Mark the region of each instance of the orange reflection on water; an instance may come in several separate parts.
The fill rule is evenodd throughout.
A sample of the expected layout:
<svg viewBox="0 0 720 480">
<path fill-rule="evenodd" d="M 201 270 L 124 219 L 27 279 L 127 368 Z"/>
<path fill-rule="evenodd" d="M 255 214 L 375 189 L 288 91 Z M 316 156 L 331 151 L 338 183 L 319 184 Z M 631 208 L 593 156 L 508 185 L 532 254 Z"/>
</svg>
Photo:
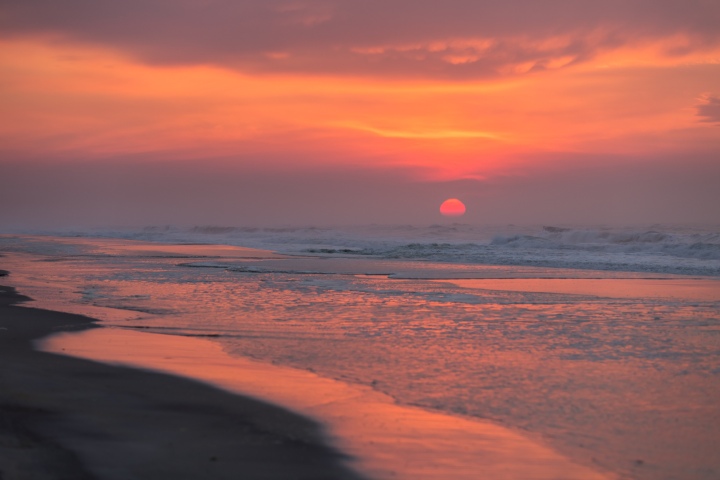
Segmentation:
<svg viewBox="0 0 720 480">
<path fill-rule="evenodd" d="M 53 237 L 53 241 L 73 245 L 81 245 L 91 249 L 96 253 L 111 255 L 130 255 L 160 257 L 210 257 L 262 259 L 269 258 L 285 258 L 287 256 L 276 254 L 272 251 L 238 246 L 205 244 L 164 244 L 156 242 L 131 241 L 118 239 L 79 238 L 65 239 Z M 29 238 L 43 239 L 43 237 L 25 236 Z"/>
<path fill-rule="evenodd" d="M 442 479 L 473 480 L 480 478 L 538 480 L 555 480 L 562 478 L 597 480 L 610 477 L 574 463 L 540 443 L 504 427 L 481 420 L 450 416 L 417 408 L 397 405 L 391 397 L 363 386 L 353 385 L 321 377 L 306 371 L 262 363 L 243 358 L 230 357 L 219 345 L 201 339 L 143 333 L 114 329 L 95 329 L 79 333 L 62 333 L 42 341 L 41 350 L 177 374 L 205 381 L 234 392 L 261 398 L 319 420 L 326 425 L 342 449 L 358 458 L 359 469 L 377 479 L 438 480 Z"/>
<path fill-rule="evenodd" d="M 22 255 L 8 255 L 4 260 L 17 287 L 41 299 L 54 289 L 65 289 L 64 298 L 83 297 L 71 305 L 118 325 L 181 335 L 212 336 L 226 353 L 316 372 L 322 376 L 369 385 L 407 405 L 417 405 L 446 412 L 435 425 L 458 426 L 456 413 L 494 420 L 539 435 L 557 451 L 585 465 L 599 465 L 624 477 L 635 478 L 639 458 L 645 471 L 662 471 L 681 479 L 688 470 L 711 469 L 717 465 L 717 400 L 719 396 L 717 339 L 720 326 L 716 302 L 680 302 L 703 284 L 713 292 L 718 280 L 665 276 L 649 281 L 638 274 L 547 269 L 418 264 L 370 260 L 364 268 L 355 260 L 337 265 L 333 259 L 241 260 L 229 265 L 262 267 L 265 272 L 177 267 L 186 260 L 130 253 L 121 262 L 113 255 L 84 255 L 59 261 L 26 261 Z M 367 416 L 389 424 L 409 413 L 405 410 L 382 414 L 363 411 L 365 398 L 354 389 L 346 395 L 358 399 L 353 405 L 340 398 L 316 397 L 317 410 L 303 410 L 291 402 L 256 391 L 256 395 L 316 417 L 334 418 L 352 410 L 364 412 L 357 425 L 347 418 L 329 420 L 336 435 L 361 443 L 346 450 L 372 459 L 378 470 L 389 471 L 406 462 L 410 469 L 436 471 L 436 478 L 463 478 L 459 473 L 441 475 L 438 457 L 453 465 L 464 465 L 461 448 L 484 445 L 482 437 L 453 436 L 455 453 L 435 450 L 444 434 L 429 426 L 416 435 L 416 424 L 435 420 L 402 420 L 394 437 L 381 425 L 372 433 L 362 423 Z M 197 376 L 218 384 L 238 374 L 214 366 L 216 360 L 170 352 L 167 368 L 184 375 Z M 313 385 L 291 382 L 269 370 L 254 376 L 271 378 L 279 395 L 304 395 Z M 140 364 L 160 369 L 132 340 L 117 350 Z M 483 275 L 507 279 L 429 281 L 452 275 Z M 357 271 L 389 273 L 394 270 L 423 279 L 366 275 L 354 276 Z M 539 293 L 535 291 L 630 297 L 623 299 Z M 131 313 L 127 320 L 102 315 L 102 311 Z M 37 296 L 30 287 L 38 281 L 47 286 Z M 487 466 L 490 478 L 505 478 Z M 331 275 L 300 273 L 308 271 L 335 273 Z M 432 449 L 418 454 L 417 445 Z M 646 298 L 634 298 L 645 288 Z M 535 279 L 506 278 L 533 275 Z M 407 449 L 409 457 L 396 456 Z M 570 275 L 587 277 L 571 281 Z"/>
<path fill-rule="evenodd" d="M 720 280 L 702 279 L 582 279 L 575 278 L 569 279 L 505 279 L 465 279 L 439 280 L 464 288 L 486 290 L 571 294 L 586 295 L 615 298 L 651 298 L 698 301 L 720 301 Z"/>
</svg>

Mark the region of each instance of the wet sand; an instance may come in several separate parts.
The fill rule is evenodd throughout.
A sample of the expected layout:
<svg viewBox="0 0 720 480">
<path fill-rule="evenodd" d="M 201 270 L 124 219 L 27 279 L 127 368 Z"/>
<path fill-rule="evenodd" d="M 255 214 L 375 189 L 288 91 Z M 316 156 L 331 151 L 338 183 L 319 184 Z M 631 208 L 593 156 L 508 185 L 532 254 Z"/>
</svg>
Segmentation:
<svg viewBox="0 0 720 480">
<path fill-rule="evenodd" d="M 192 380 L 34 350 L 31 342 L 51 333 L 92 329 L 95 321 L 83 316 L 17 306 L 28 299 L 8 287 L 0 287 L 0 477 L 4 480 L 27 479 L 195 479 L 199 478 L 236 479 L 361 479 L 345 465 L 348 458 L 329 446 L 321 427 L 313 421 L 260 401 L 232 394 Z"/>
<path fill-rule="evenodd" d="M 252 305 L 257 288 L 199 292 L 180 283 L 166 293 L 161 288 L 146 292 L 142 282 L 123 285 L 116 280 L 110 285 L 122 287 L 105 300 L 84 277 L 63 274 L 80 266 L 82 275 L 92 274 L 97 262 L 71 261 L 55 253 L 45 258 L 20 252 L 2 260 L 14 274 L 7 282 L 39 300 L 32 305 L 99 318 L 103 327 L 53 335 L 33 344 L 37 349 L 145 370 L 150 369 L 202 381 L 238 395 L 258 398 L 322 423 L 332 445 L 355 457 L 352 467 L 373 479 L 416 480 L 498 478 L 512 479 L 613 478 L 608 470 L 620 478 L 643 478 L 676 477 L 711 478 L 716 457 L 712 427 L 716 411 L 712 402 L 701 403 L 704 397 L 715 398 L 699 383 L 679 383 L 679 377 L 664 375 L 669 380 L 654 385 L 686 392 L 677 409 L 657 408 L 661 403 L 625 411 L 625 398 L 612 408 L 600 409 L 593 422 L 584 422 L 570 410 L 565 424 L 542 423 L 549 418 L 564 421 L 565 414 L 542 418 L 543 409 L 528 408 L 532 416 L 511 415 L 488 422 L 476 417 L 464 417 L 399 405 L 380 391 L 388 391 L 381 380 L 376 390 L 373 378 L 385 378 L 372 371 L 366 378 L 365 387 L 352 383 L 357 377 L 343 375 L 343 369 L 332 369 L 338 352 L 327 352 L 321 343 L 318 348 L 319 362 L 298 368 L 280 368 L 288 375 L 280 374 L 270 355 L 256 355 L 251 334 L 243 349 L 222 350 L 229 343 L 201 338 L 218 336 L 214 329 L 176 329 L 172 307 L 183 302 L 194 302 L 200 316 L 219 298 L 238 298 L 221 312 L 233 318 L 233 311 L 246 312 L 245 303 Z M 593 294 L 633 298 L 638 282 L 650 282 L 639 297 L 661 290 L 660 298 L 705 298 L 696 287 L 707 280 L 664 278 L 609 278 L 592 271 L 579 282 L 569 279 L 564 272 L 552 271 L 549 279 L 539 278 L 475 279 L 434 278 L 426 282 L 447 282 L 470 289 L 499 288 L 509 290 Z M 212 247 L 194 245 L 151 248 L 128 241 L 132 254 L 119 272 L 134 268 L 150 272 L 157 263 L 154 259 L 147 268 L 137 258 L 174 258 L 188 254 L 210 264 L 227 264 L 224 259 L 214 259 Z M 612 385 L 629 400 L 674 399 L 651 390 L 653 379 L 632 388 L 624 382 L 626 370 L 605 370 L 606 365 L 598 363 L 597 371 L 615 379 L 608 383 L 592 369 L 580 367 L 575 371 L 600 380 L 600 385 Z M 135 318 L 134 304 L 140 312 L 171 312 L 165 322 L 156 322 L 189 336 L 148 334 L 146 328 L 154 322 L 131 322 L 136 330 L 128 330 L 126 319 Z M 232 250 L 228 253 L 268 269 L 278 261 L 265 259 L 264 254 Z M 314 381 L 339 378 L 337 394 L 327 397 Z M 678 328 L 666 328 L 652 338 L 661 340 L 665 330 L 671 339 L 685 333 L 682 323 L 689 317 L 680 315 Z M 511 366 L 538 362 L 531 349 L 527 355 L 505 362 Z M 112 259 L 121 254 L 123 243 L 102 241 L 100 247 L 112 250 Z M 523 389 L 516 397 L 524 403 L 545 403 L 543 396 L 525 396 Z M 602 439 L 613 438 L 610 461 L 603 456 Z M 638 330 L 649 333 L 659 328 L 655 316 Z M 289 342 L 271 342 L 272 350 L 284 355 Z M 340 302 L 327 309 L 328 319 L 342 313 Z M 291 322 L 297 319 L 288 310 L 273 318 Z M 535 429 L 519 425 L 516 419 L 537 421 Z M 624 414 L 630 421 L 613 424 L 613 414 Z M 87 291 L 90 302 L 72 301 Z M 513 404 L 514 398 L 505 398 L 495 405 Z M 307 311 L 299 310 L 299 316 L 312 323 Z M 604 393 L 590 382 L 588 392 Z M 412 334 L 412 328 L 398 330 L 398 334 Z M 250 366 L 247 355 L 261 360 Z M 620 425 L 617 436 L 606 434 Z M 647 431 L 654 431 L 653 442 L 648 441 Z M 237 321 L 245 321 L 245 314 L 237 314 Z M 91 253 L 95 244 L 85 239 Z M 263 327 L 264 315 L 255 321 Z M 177 259 L 167 263 L 177 268 Z M 698 420 L 709 428 L 698 428 Z M 387 374 L 403 369 L 391 368 Z M 338 428 L 338 419 L 346 428 Z"/>
<path fill-rule="evenodd" d="M 435 479 L 442 478 L 473 479 L 483 477 L 502 479 L 603 479 L 605 475 L 572 462 L 539 442 L 489 422 L 450 416 L 395 404 L 392 399 L 371 389 L 338 382 L 306 372 L 227 356 L 217 345 L 207 340 L 97 327 L 93 318 L 16 305 L 29 299 L 6 287 L 0 287 L 0 478 L 4 480 L 25 479 L 230 478 L 257 479 Z M 329 438 L 344 451 L 356 456 L 352 458 L 327 445 Z M 265 401 L 291 409 L 301 416 Z M 321 419 L 323 427 L 309 418 Z M 333 428 L 325 433 L 324 424 Z"/>
<path fill-rule="evenodd" d="M 217 343 L 201 338 L 140 332 L 119 328 L 99 328 L 76 333 L 61 333 L 45 338 L 36 345 L 40 350 L 66 354 L 113 364 L 140 368 L 197 379 L 241 395 L 259 398 L 321 422 L 327 428 L 334 444 L 357 459 L 354 465 L 360 472 L 376 480 L 476 480 L 480 478 L 499 480 L 610 480 L 613 476 L 579 464 L 553 450 L 542 440 L 483 419 L 449 415 L 416 407 L 398 404 L 390 397 L 369 387 L 325 378 L 308 371 L 228 355 Z"/>
</svg>

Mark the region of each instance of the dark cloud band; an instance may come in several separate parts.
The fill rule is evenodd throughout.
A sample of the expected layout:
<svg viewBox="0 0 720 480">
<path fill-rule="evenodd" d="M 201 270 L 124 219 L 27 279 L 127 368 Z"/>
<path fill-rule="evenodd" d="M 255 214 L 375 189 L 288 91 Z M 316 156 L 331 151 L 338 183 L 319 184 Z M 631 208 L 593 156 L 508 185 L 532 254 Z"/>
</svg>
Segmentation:
<svg viewBox="0 0 720 480">
<path fill-rule="evenodd" d="M 362 0 L 127 0 L 122 2 L 105 0 L 5 0 L 0 8 L 0 36 L 45 36 L 55 41 L 88 43 L 117 49 L 149 64 L 209 64 L 255 72 L 290 72 L 393 76 L 478 77 L 519 71 L 523 72 L 576 64 L 592 58 L 596 53 L 640 41 L 683 35 L 688 39 L 684 50 L 708 48 L 720 44 L 720 2 L 709 0 L 609 0 L 602 2 L 583 0 L 510 0 L 503 2 L 484 0 Z"/>
<path fill-rule="evenodd" d="M 696 106 L 697 110 L 697 114 L 703 122 L 716 123 L 720 124 L 720 97 L 709 96 L 703 103 Z"/>
</svg>

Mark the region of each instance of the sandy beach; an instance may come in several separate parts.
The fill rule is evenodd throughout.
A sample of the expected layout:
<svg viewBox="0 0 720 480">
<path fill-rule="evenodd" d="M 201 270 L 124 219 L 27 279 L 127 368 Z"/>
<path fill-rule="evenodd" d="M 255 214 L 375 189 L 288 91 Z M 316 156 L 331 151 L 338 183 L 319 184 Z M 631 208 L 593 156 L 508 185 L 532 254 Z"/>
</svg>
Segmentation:
<svg viewBox="0 0 720 480">
<path fill-rule="evenodd" d="M 489 422 L 450 416 L 396 404 L 393 399 L 368 388 L 350 385 L 306 372 L 230 357 L 209 340 L 102 327 L 87 316 L 19 306 L 31 300 L 11 287 L 0 287 L 0 406 L 0 476 L 3 480 L 71 478 L 125 479 L 130 478 L 214 478 L 275 479 L 446 478 L 472 479 L 489 474 L 492 478 L 549 480 L 563 478 L 598 480 L 609 477 L 575 463 L 533 439 Z M 330 443 L 351 454 L 339 452 Z"/>
<path fill-rule="evenodd" d="M 327 445 L 320 427 L 312 421 L 259 401 L 234 395 L 187 379 L 98 363 L 34 350 L 30 343 L 53 332 L 94 328 L 93 320 L 82 316 L 17 306 L 28 299 L 8 287 L 0 287 L 0 477 L 4 480 L 27 479 L 176 479 L 189 478 L 300 479 L 357 479 L 362 478 L 343 465 L 344 456 Z"/>
<path fill-rule="evenodd" d="M 711 375 L 717 364 L 711 335 L 717 328 L 717 279 L 674 275 L 493 266 L 350 258 L 283 256 L 268 250 L 197 243 L 155 243 L 133 240 L 27 236 L 5 237 L 3 267 L 12 272 L 3 282 L 0 331 L 1 480 L 21 478 L 357 478 L 380 480 L 501 480 L 716 478 L 716 387 Z"/>
</svg>

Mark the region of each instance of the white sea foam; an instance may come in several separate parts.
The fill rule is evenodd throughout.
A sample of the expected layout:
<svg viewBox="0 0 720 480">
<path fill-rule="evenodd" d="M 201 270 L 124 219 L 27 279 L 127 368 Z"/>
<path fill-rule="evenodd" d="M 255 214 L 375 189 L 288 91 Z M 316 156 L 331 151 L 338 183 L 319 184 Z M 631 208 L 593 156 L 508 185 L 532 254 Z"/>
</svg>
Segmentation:
<svg viewBox="0 0 720 480">
<path fill-rule="evenodd" d="M 499 235 L 492 239 L 491 245 L 518 248 L 559 249 L 571 249 L 595 251 L 633 253 L 660 253 L 671 256 L 712 260 L 720 260 L 720 232 L 674 232 L 651 230 L 574 229 L 545 226 L 539 235 Z"/>
</svg>

